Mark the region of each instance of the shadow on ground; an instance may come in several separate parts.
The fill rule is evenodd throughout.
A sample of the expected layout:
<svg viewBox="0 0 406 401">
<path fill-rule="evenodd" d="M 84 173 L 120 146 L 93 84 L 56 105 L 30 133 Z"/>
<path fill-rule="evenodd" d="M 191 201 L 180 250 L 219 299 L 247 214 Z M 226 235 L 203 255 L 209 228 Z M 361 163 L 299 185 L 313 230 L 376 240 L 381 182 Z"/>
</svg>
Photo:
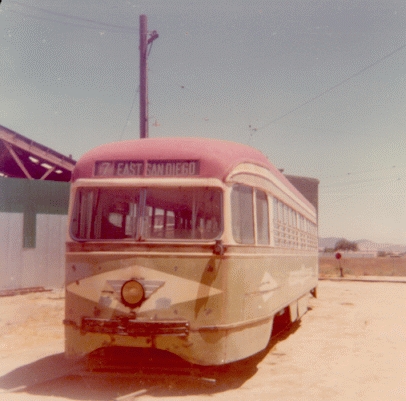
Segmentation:
<svg viewBox="0 0 406 401">
<path fill-rule="evenodd" d="M 171 354 L 157 350 L 111 349 L 107 352 L 103 351 L 101 355 L 94 355 L 96 362 L 92 362 L 88 366 L 87 361 L 71 362 L 65 359 L 63 353 L 52 355 L 16 369 L 0 378 L 0 393 L 15 392 L 21 392 L 34 395 L 55 396 L 75 400 L 93 400 L 108 401 L 127 394 L 147 394 L 158 398 L 165 396 L 184 396 L 200 394 L 213 394 L 238 388 L 253 376 L 258 370 L 258 366 L 276 344 L 284 339 L 297 330 L 301 323 L 295 323 L 287 329 L 276 334 L 275 329 L 267 348 L 251 357 L 241 361 L 218 367 L 203 367 L 190 364 Z M 95 370 L 89 371 L 89 366 Z"/>
</svg>

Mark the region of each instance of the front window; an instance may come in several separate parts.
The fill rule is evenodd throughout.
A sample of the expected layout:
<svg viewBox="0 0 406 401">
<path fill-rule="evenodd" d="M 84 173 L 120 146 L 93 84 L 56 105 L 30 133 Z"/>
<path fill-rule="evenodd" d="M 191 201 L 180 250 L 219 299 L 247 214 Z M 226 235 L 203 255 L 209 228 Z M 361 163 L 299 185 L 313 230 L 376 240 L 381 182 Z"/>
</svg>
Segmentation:
<svg viewBox="0 0 406 401">
<path fill-rule="evenodd" d="M 140 241 L 151 239 L 177 239 L 192 240 L 199 239 L 208 240 L 217 238 L 222 230 L 222 216 L 221 211 L 222 193 L 220 189 L 211 187 L 141 188 L 111 187 L 107 188 L 79 188 L 76 195 L 75 204 L 71 224 L 71 233 L 74 238 L 80 240 L 92 240 L 129 239 Z"/>
</svg>

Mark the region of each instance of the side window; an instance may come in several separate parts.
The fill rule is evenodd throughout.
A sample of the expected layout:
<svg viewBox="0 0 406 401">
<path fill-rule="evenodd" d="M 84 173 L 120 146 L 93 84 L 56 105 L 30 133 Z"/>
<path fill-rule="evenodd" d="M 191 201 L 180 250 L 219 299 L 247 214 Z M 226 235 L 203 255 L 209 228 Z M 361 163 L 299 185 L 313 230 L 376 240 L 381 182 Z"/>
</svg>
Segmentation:
<svg viewBox="0 0 406 401">
<path fill-rule="evenodd" d="M 273 198 L 274 214 L 274 238 L 275 246 L 283 246 L 284 242 L 284 234 L 283 207 L 283 203 L 278 200 L 279 199 Z"/>
<path fill-rule="evenodd" d="M 234 239 L 239 243 L 246 244 L 254 244 L 254 230 L 253 207 L 253 192 L 252 188 L 242 185 L 234 185 L 232 189 L 231 196 L 232 222 L 232 230 Z"/>
<path fill-rule="evenodd" d="M 257 220 L 256 224 L 257 234 L 257 243 L 260 244 L 265 244 L 265 245 L 269 244 L 269 223 L 268 202 L 267 195 L 263 192 L 259 190 L 256 190 L 256 216 Z"/>
<path fill-rule="evenodd" d="M 84 238 L 91 238 L 91 234 L 92 228 L 91 220 L 94 200 L 96 196 L 95 191 L 91 190 L 79 189 L 76 195 L 76 199 L 72 219 L 72 223 L 71 227 L 72 233 L 75 237 Z"/>
</svg>

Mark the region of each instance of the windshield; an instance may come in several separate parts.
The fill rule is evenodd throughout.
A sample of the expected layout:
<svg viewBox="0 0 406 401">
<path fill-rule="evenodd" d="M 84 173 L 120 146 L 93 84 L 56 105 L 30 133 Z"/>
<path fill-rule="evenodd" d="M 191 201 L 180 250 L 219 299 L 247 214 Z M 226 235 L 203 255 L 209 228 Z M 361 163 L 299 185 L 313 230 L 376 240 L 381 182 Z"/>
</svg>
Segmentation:
<svg viewBox="0 0 406 401">
<path fill-rule="evenodd" d="M 140 241 L 151 239 L 157 239 L 170 240 L 174 239 L 195 240 L 201 239 L 208 240 L 217 238 L 222 231 L 221 206 L 222 193 L 219 188 L 203 187 L 141 188 L 110 188 L 78 188 L 71 223 L 71 233 L 74 238 L 80 240 L 98 240 L 129 239 Z"/>
</svg>

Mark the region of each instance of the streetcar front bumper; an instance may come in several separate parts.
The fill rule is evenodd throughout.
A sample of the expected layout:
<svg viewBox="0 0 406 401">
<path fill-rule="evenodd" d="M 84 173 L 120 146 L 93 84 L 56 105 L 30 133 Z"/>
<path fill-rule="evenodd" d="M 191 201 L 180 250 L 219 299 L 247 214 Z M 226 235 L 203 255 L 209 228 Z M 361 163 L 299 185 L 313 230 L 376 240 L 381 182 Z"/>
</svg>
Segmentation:
<svg viewBox="0 0 406 401">
<path fill-rule="evenodd" d="M 123 336 L 140 337 L 163 336 L 168 335 L 178 337 L 187 337 L 189 334 L 189 322 L 185 320 L 162 320 L 156 321 L 150 320 L 120 319 L 108 319 L 84 317 L 82 320 L 80 327 L 80 331 L 84 333 L 90 332 L 88 333 L 110 334 Z M 66 325 L 70 325 L 70 322 L 65 322 Z"/>
</svg>

